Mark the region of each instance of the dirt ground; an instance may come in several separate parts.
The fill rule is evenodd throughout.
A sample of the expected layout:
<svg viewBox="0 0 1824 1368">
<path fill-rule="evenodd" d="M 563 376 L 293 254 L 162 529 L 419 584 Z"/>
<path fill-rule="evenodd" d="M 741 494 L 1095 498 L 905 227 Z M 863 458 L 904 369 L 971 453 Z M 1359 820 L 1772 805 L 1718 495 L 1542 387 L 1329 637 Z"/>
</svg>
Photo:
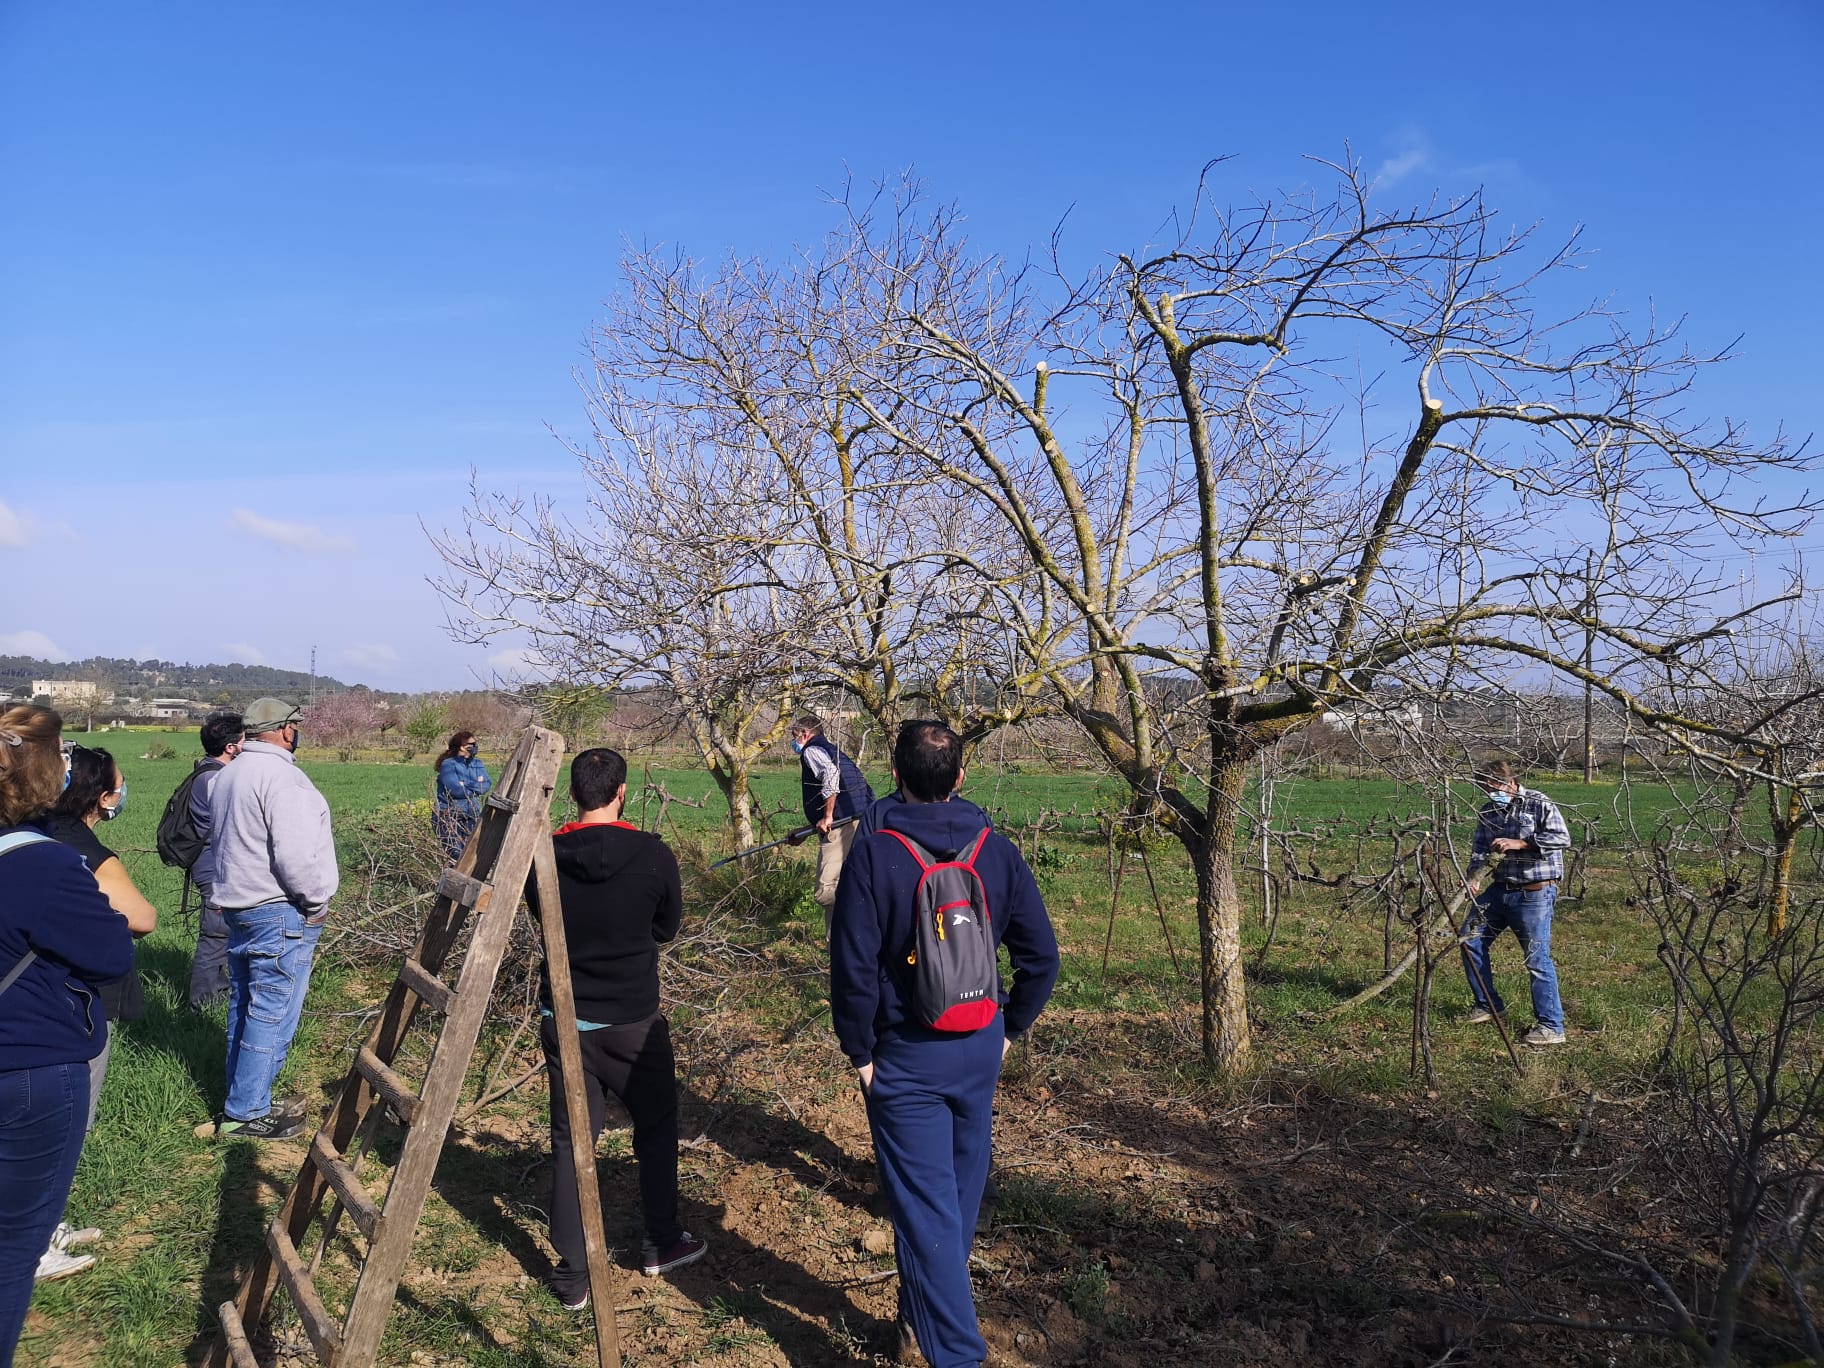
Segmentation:
<svg viewBox="0 0 1824 1368">
<path fill-rule="evenodd" d="M 1081 1067 L 1070 1045 L 1093 1035 L 1099 1056 L 1144 1060 L 1186 1044 L 1165 1020 L 1060 1014 L 1039 1046 L 1014 1054 L 997 1106 L 995 1174 L 1000 1191 L 972 1260 L 979 1313 L 994 1365 L 1327 1364 L 1396 1366 L 1497 1361 L 1547 1365 L 1689 1362 L 1665 1335 L 1573 1328 L 1598 1324 L 1659 1328 L 1666 1318 L 1641 1276 L 1579 1245 L 1599 1230 L 1678 1259 L 1680 1214 L 1641 1169 L 1642 1142 L 1627 1108 L 1591 1108 L 1579 1123 L 1520 1118 L 1502 1128 L 1400 1102 L 1332 1098 L 1282 1085 L 1231 1098 L 1149 1093 L 1141 1072 Z M 627 1364 L 808 1365 L 889 1361 L 897 1292 L 890 1227 L 875 1182 L 864 1113 L 849 1073 L 825 1035 L 807 1031 L 789 1043 L 752 1041 L 717 1070 L 689 1069 L 682 1164 L 686 1223 L 711 1241 L 707 1258 L 660 1280 L 637 1272 L 637 1190 L 625 1129 L 604 1135 L 603 1195 L 623 1280 L 616 1319 Z M 454 1134 L 400 1299 L 402 1314 L 466 1315 L 500 1362 L 561 1363 L 592 1357 L 592 1339 L 540 1286 L 550 1266 L 542 1219 L 549 1181 L 538 1083 Z M 273 1175 L 289 1177 L 289 1155 L 279 1146 L 264 1152 Z M 410 1349 L 410 1363 L 450 1361 L 436 1349 Z"/>
</svg>

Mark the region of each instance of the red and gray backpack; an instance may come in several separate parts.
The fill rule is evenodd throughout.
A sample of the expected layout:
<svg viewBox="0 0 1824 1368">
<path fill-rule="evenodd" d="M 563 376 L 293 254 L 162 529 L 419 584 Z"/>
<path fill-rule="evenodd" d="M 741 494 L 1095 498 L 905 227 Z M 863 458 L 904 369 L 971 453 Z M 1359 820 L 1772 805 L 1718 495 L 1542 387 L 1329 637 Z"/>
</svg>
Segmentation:
<svg viewBox="0 0 1824 1368">
<path fill-rule="evenodd" d="M 917 861 L 922 871 L 914 896 L 915 931 L 905 959 L 910 969 L 910 1004 L 916 1018 L 931 1029 L 966 1034 L 990 1024 L 998 1010 L 999 979 L 996 948 L 985 887 L 974 864 L 990 832 L 986 828 L 954 859 L 937 861 L 915 841 L 890 828 L 883 833 L 897 838 Z"/>
</svg>

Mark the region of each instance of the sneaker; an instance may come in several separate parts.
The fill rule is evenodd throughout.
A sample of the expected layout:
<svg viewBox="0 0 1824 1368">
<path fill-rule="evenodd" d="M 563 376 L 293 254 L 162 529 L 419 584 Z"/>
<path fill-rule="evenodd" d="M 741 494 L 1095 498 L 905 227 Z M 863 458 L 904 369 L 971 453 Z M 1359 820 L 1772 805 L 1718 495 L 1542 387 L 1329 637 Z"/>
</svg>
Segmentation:
<svg viewBox="0 0 1824 1368">
<path fill-rule="evenodd" d="M 693 1262 L 706 1252 L 707 1242 L 684 1230 L 677 1241 L 662 1250 L 647 1252 L 644 1259 L 644 1273 L 649 1276 L 655 1276 Z"/>
<path fill-rule="evenodd" d="M 1550 1028 L 1542 1025 L 1535 1025 L 1518 1036 L 1519 1043 L 1531 1046 L 1550 1046 L 1561 1045 L 1566 1042 L 1566 1033 L 1561 1029 Z"/>
<path fill-rule="evenodd" d="M 273 1100 L 271 1107 L 272 1114 L 288 1118 L 304 1118 L 310 1114 L 310 1100 L 301 1096 L 290 1096 Z"/>
<path fill-rule="evenodd" d="M 71 1247 L 93 1243 L 102 1239 L 102 1231 L 96 1227 L 72 1228 L 66 1223 L 59 1223 L 52 1235 L 51 1248 L 66 1251 Z"/>
<path fill-rule="evenodd" d="M 288 1116 L 273 1111 L 265 1116 L 249 1120 L 235 1120 L 222 1115 L 215 1124 L 215 1139 L 280 1140 L 294 1138 L 306 1128 L 302 1117 Z"/>
<path fill-rule="evenodd" d="M 1481 1024 L 1490 1022 L 1495 1020 L 1498 1014 L 1486 1008 L 1476 1007 L 1469 1012 L 1465 1019 L 1466 1024 Z"/>
<path fill-rule="evenodd" d="M 901 1365 L 920 1365 L 926 1362 L 920 1351 L 914 1328 L 908 1318 L 901 1314 L 896 1323 L 895 1361 Z"/>
<path fill-rule="evenodd" d="M 590 1293 L 586 1289 L 577 1294 L 569 1294 L 553 1289 L 555 1294 L 565 1310 L 575 1313 L 580 1313 L 590 1305 Z"/>
<path fill-rule="evenodd" d="M 54 1245 L 42 1254 L 37 1265 L 34 1281 L 53 1281 L 84 1271 L 95 1264 L 95 1256 L 88 1254 L 70 1254 L 58 1249 Z"/>
</svg>

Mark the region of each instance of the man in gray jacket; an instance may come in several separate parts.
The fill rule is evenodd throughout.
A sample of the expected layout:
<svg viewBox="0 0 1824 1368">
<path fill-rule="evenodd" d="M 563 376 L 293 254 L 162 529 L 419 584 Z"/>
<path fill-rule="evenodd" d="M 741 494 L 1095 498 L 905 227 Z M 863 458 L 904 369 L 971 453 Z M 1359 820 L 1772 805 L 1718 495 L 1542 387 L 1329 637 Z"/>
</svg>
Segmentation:
<svg viewBox="0 0 1824 1368">
<path fill-rule="evenodd" d="M 214 898 L 227 924 L 230 979 L 226 1104 L 215 1130 L 219 1137 L 287 1139 L 303 1129 L 302 1109 L 273 1107 L 272 1090 L 300 1020 L 315 950 L 339 877 L 327 803 L 295 764 L 300 709 L 279 699 L 261 698 L 244 713 L 246 740 L 236 761 L 217 776 L 211 795 Z"/>
</svg>

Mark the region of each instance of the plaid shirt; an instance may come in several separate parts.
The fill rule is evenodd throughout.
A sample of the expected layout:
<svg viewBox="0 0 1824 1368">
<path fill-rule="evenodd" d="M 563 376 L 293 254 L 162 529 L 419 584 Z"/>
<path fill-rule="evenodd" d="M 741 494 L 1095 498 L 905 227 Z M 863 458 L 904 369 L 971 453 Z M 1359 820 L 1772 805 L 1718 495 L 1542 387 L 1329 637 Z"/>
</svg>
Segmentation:
<svg viewBox="0 0 1824 1368">
<path fill-rule="evenodd" d="M 1503 856 L 1495 876 L 1502 884 L 1519 884 L 1563 879 L 1563 853 L 1570 845 L 1569 829 L 1557 805 L 1541 792 L 1522 787 L 1507 805 L 1486 802 L 1478 814 L 1467 873 L 1472 875 L 1490 860 L 1494 839 L 1507 838 L 1529 841 L 1537 850 L 1511 852 Z"/>
</svg>

